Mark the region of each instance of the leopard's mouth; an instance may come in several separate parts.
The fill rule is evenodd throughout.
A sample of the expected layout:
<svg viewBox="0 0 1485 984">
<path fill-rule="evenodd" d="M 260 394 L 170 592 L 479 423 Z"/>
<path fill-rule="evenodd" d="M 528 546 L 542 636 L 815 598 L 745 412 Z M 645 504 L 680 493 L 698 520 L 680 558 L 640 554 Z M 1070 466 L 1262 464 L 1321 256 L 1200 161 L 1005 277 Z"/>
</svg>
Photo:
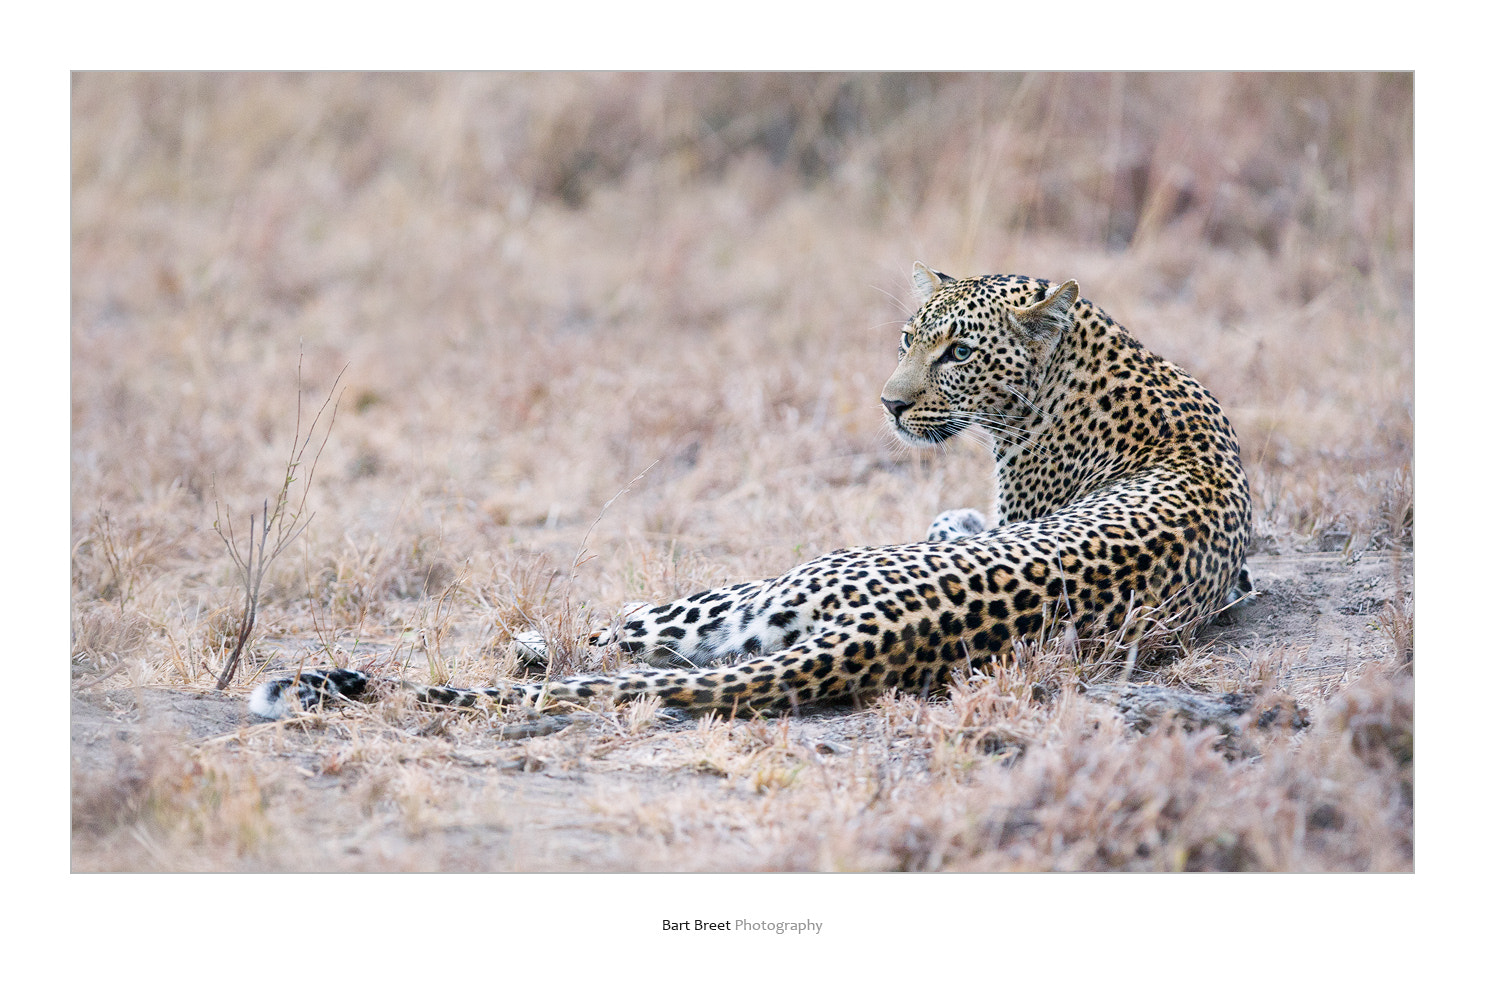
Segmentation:
<svg viewBox="0 0 1485 984">
<path fill-rule="evenodd" d="M 904 443 L 911 446 L 930 447 L 943 443 L 959 433 L 969 425 L 965 422 L 952 419 L 942 423 L 929 425 L 910 430 L 900 419 L 891 419 L 895 436 Z"/>
</svg>

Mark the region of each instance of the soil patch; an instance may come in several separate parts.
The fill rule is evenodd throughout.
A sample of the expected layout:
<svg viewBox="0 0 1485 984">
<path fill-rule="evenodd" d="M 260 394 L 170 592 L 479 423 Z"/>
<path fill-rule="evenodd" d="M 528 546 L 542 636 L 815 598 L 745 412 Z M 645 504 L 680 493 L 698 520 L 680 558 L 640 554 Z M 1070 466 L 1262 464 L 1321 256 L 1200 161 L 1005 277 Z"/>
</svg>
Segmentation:
<svg viewBox="0 0 1485 984">
<path fill-rule="evenodd" d="M 559 733 L 515 741 L 500 741 L 471 716 L 411 711 L 389 718 L 373 708 L 354 708 L 296 724 L 259 723 L 248 715 L 241 695 L 106 686 L 74 689 L 71 714 L 75 869 L 466 870 L 740 870 L 792 866 L 789 824 L 767 831 L 769 798 L 810 766 L 825 775 L 837 767 L 877 776 L 882 789 L 924 765 L 878 711 L 829 710 L 784 721 L 723 723 L 659 717 L 644 726 L 612 714 L 580 719 Z M 1387 631 L 1389 612 L 1412 607 L 1412 554 L 1293 553 L 1254 555 L 1250 566 L 1260 592 L 1250 603 L 1223 615 L 1199 640 L 1205 652 L 1239 663 L 1284 654 L 1279 686 L 1301 703 L 1317 700 L 1362 666 L 1396 658 L 1396 638 Z M 160 846 L 170 838 L 127 836 L 120 832 L 162 826 L 173 830 L 207 828 L 185 851 Z"/>
</svg>

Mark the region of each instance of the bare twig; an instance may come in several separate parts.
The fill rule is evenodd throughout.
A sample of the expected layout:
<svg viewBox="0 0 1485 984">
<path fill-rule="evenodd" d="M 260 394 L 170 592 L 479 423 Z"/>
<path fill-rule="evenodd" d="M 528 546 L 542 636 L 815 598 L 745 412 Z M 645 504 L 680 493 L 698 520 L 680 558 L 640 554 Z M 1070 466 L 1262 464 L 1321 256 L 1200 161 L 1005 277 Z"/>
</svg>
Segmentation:
<svg viewBox="0 0 1485 984">
<path fill-rule="evenodd" d="M 584 556 L 586 552 L 588 540 L 608 510 L 615 502 L 638 484 L 652 468 L 660 462 L 656 459 L 602 505 L 597 516 L 584 535 L 572 563 L 570 571 L 570 577 L 575 580 L 577 575 L 577 569 L 589 559 Z"/>
<path fill-rule="evenodd" d="M 242 583 L 244 594 L 244 611 L 237 641 L 217 680 L 216 690 L 223 690 L 230 684 L 255 625 L 262 581 L 268 568 L 278 556 L 309 524 L 314 514 L 305 515 L 305 511 L 316 467 L 327 442 L 338 412 L 339 398 L 336 392 L 345 369 L 338 374 L 327 397 L 301 440 L 303 386 L 301 353 L 295 434 L 283 480 L 271 510 L 268 501 L 264 502 L 260 530 L 255 516 L 250 516 L 245 558 L 238 544 L 230 514 L 226 515 L 224 532 L 220 500 L 217 501 L 217 518 L 213 526 L 224 542 Z M 308 468 L 297 508 L 289 512 L 290 487 L 296 480 L 325 409 L 331 409 L 331 416 Z"/>
</svg>

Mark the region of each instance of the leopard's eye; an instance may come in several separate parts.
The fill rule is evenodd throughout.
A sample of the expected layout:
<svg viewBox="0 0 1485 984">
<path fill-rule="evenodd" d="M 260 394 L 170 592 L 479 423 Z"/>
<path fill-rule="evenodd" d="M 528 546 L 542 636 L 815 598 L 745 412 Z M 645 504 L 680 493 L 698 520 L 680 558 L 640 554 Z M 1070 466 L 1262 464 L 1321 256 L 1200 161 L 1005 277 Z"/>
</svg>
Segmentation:
<svg viewBox="0 0 1485 984">
<path fill-rule="evenodd" d="M 951 347 L 948 354 L 950 361 L 957 362 L 961 362 L 967 360 L 972 354 L 974 350 L 970 345 L 963 343 L 958 343 Z"/>
<path fill-rule="evenodd" d="M 901 335 L 901 347 L 905 349 L 911 347 L 913 336 L 910 331 L 904 330 Z"/>
</svg>

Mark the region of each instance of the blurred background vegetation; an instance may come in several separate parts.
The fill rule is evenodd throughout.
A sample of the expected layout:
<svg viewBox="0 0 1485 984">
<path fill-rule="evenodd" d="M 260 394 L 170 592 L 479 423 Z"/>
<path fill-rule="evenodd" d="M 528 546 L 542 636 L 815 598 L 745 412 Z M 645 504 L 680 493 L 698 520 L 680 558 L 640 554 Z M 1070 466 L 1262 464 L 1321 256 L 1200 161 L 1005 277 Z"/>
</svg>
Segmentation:
<svg viewBox="0 0 1485 984">
<path fill-rule="evenodd" d="M 582 543 L 596 555 L 580 592 L 605 604 L 774 572 L 828 548 L 917 537 L 940 508 L 987 504 L 989 458 L 969 445 L 941 454 L 895 450 L 880 431 L 877 394 L 892 365 L 897 325 L 911 312 L 907 273 L 915 258 L 959 276 L 1004 271 L 1080 280 L 1084 294 L 1215 390 L 1238 426 L 1254 487 L 1262 549 L 1410 545 L 1413 393 L 1413 90 L 1409 74 L 83 74 L 73 82 L 73 595 L 81 607 L 124 603 L 189 637 L 230 592 L 232 573 L 210 528 L 217 500 L 241 517 L 276 488 L 293 433 L 302 356 L 304 405 L 316 407 L 343 366 L 346 390 L 318 475 L 301 559 L 281 564 L 266 591 L 289 612 L 307 596 L 347 625 L 441 591 L 458 578 L 493 584 L 513 570 L 563 569 Z M 603 505 L 644 472 L 590 534 Z"/>
</svg>

